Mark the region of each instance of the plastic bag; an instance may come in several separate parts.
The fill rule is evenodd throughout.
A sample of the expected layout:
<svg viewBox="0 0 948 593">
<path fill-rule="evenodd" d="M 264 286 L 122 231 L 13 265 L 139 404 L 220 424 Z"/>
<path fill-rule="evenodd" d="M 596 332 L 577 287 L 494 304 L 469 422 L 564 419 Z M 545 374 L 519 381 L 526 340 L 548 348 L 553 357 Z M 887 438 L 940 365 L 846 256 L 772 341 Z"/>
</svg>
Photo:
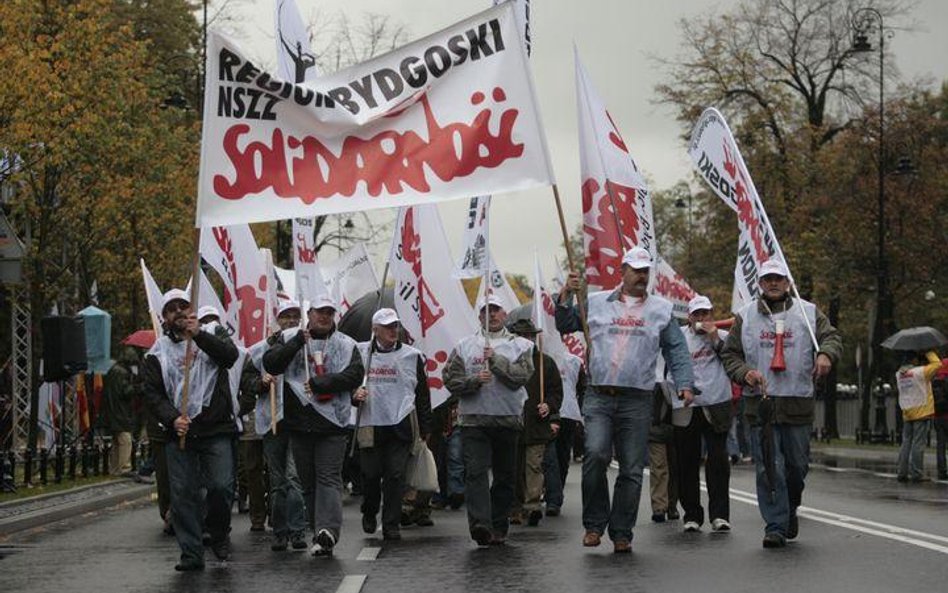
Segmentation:
<svg viewBox="0 0 948 593">
<path fill-rule="evenodd" d="M 427 445 L 422 442 L 421 446 L 409 459 L 406 474 L 406 482 L 409 487 L 418 491 L 425 492 L 438 492 L 439 486 L 437 468 L 434 457 Z"/>
</svg>

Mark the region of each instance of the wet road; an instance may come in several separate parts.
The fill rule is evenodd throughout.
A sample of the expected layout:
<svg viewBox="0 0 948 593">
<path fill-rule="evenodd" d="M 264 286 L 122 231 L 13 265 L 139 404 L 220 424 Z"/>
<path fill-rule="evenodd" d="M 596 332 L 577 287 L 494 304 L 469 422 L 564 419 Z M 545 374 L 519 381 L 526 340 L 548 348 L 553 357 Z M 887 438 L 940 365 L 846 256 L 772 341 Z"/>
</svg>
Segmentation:
<svg viewBox="0 0 948 593">
<path fill-rule="evenodd" d="M 210 559 L 205 573 L 179 574 L 172 569 L 178 554 L 174 539 L 161 534 L 157 511 L 151 503 L 139 503 L 87 515 L 0 543 L 0 589 L 8 593 L 80 591 L 161 593 L 198 591 L 233 592 L 373 592 L 604 591 L 760 591 L 777 587 L 784 591 L 837 591 L 884 592 L 942 590 L 948 578 L 948 484 L 901 485 L 894 480 L 867 473 L 812 469 L 804 497 L 800 538 L 781 551 L 761 549 L 762 523 L 753 500 L 753 475 L 749 465 L 735 467 L 732 479 L 731 534 L 682 533 L 680 522 L 651 524 L 647 498 L 643 499 L 632 556 L 614 556 L 607 540 L 596 550 L 580 546 L 579 465 L 573 465 L 563 517 L 545 518 L 538 528 L 513 526 L 507 547 L 478 550 L 467 537 L 464 511 L 435 511 L 435 527 L 403 529 L 403 541 L 392 543 L 361 533 L 357 502 L 348 502 L 342 539 L 333 559 L 315 559 L 302 552 L 272 553 L 267 535 L 250 534 L 247 515 L 234 515 L 234 557 L 225 565 Z"/>
</svg>

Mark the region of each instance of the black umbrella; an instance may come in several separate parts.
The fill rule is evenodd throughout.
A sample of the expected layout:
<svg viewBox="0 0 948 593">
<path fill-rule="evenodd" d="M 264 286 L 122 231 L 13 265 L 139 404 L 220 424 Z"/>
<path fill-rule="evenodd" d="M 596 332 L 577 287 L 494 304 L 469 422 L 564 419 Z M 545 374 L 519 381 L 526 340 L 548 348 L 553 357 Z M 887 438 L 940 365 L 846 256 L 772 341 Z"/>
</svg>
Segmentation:
<svg viewBox="0 0 948 593">
<path fill-rule="evenodd" d="M 378 310 L 379 292 L 377 290 L 368 293 L 357 299 L 342 317 L 338 324 L 338 330 L 359 342 L 365 342 L 370 339 L 372 331 L 371 317 Z M 394 308 L 394 288 L 385 288 L 382 298 L 382 308 Z M 405 333 L 404 328 L 400 328 L 399 339 L 406 343 L 411 343 L 409 336 Z"/>
<path fill-rule="evenodd" d="M 886 348 L 897 351 L 911 351 L 915 352 L 932 350 L 948 344 L 948 338 L 940 331 L 934 328 L 926 326 L 920 326 L 899 331 L 886 339 L 881 345 Z"/>
<path fill-rule="evenodd" d="M 775 501 L 776 493 L 776 485 L 775 443 L 774 434 L 775 406 L 772 398 L 763 393 L 758 408 L 758 419 L 761 424 L 761 454 L 765 472 L 765 476 L 771 501 Z"/>
</svg>

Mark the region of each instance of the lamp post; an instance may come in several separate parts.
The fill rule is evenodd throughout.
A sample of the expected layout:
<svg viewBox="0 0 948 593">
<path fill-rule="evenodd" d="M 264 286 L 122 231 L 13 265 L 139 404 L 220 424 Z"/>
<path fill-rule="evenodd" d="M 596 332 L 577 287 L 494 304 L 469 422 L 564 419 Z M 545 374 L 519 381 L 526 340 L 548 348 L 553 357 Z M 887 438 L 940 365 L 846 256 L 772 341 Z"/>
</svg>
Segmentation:
<svg viewBox="0 0 948 593">
<path fill-rule="evenodd" d="M 878 164 L 877 237 L 877 261 L 876 312 L 870 345 L 872 352 L 868 385 L 872 386 L 874 377 L 882 375 L 881 351 L 881 341 L 887 329 L 892 327 L 892 315 L 888 285 L 888 274 L 885 247 L 886 220 L 885 215 L 885 188 L 884 177 L 885 173 L 884 102 L 884 59 L 885 39 L 892 36 L 892 32 L 885 29 L 883 16 L 876 8 L 866 7 L 856 11 L 852 18 L 853 40 L 852 51 L 860 53 L 874 51 L 868 36 L 874 27 L 878 29 L 879 73 Z M 864 407 L 863 428 L 868 428 L 868 394 L 864 394 Z"/>
<path fill-rule="evenodd" d="M 679 209 L 687 208 L 688 225 L 687 238 L 688 243 L 687 250 L 688 265 L 690 268 L 692 255 L 692 244 L 693 240 L 692 231 L 692 193 L 688 194 L 687 202 L 682 198 L 680 197 L 676 199 L 674 206 Z"/>
</svg>

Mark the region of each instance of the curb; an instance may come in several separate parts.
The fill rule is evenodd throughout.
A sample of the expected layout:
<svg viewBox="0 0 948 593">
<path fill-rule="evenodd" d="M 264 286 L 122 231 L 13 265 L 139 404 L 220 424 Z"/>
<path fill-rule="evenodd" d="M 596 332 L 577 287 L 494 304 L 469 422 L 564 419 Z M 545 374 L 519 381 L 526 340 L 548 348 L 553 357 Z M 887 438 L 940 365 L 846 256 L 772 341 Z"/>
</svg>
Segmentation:
<svg viewBox="0 0 948 593">
<path fill-rule="evenodd" d="M 123 479 L 100 484 L 92 485 L 71 491 L 72 493 L 93 488 L 102 488 L 106 491 L 99 495 L 83 500 L 35 510 L 4 519 L 0 519 L 0 538 L 4 538 L 18 532 L 34 528 L 81 515 L 88 512 L 105 509 L 122 503 L 136 500 L 149 496 L 154 488 L 154 484 L 139 484 L 117 491 L 109 491 L 109 486 L 125 483 Z M 55 497 L 57 493 L 23 499 L 15 502 L 26 505 L 26 501 L 35 501 Z M 4 504 L 4 508 L 15 506 L 12 501 Z"/>
</svg>

